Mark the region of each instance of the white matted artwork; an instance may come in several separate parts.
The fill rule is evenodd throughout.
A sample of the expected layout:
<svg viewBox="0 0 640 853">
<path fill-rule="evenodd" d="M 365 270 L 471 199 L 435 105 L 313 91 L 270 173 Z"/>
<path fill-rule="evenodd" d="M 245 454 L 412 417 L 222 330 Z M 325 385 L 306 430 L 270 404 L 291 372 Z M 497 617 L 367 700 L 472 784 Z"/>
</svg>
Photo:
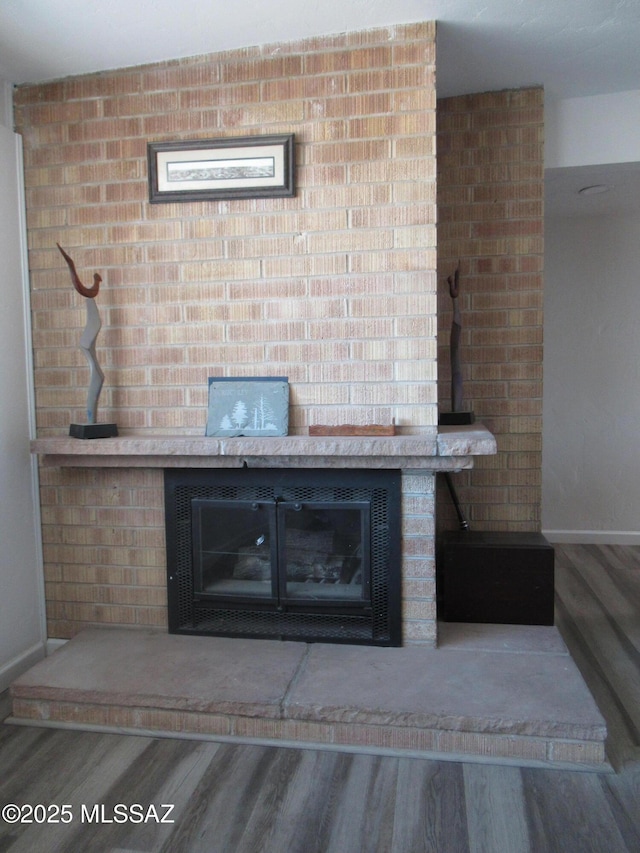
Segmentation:
<svg viewBox="0 0 640 853">
<path fill-rule="evenodd" d="M 229 378 L 209 377 L 208 415 L 205 436 L 284 436 L 288 434 L 289 386 L 287 377 L 265 377 Z"/>
</svg>

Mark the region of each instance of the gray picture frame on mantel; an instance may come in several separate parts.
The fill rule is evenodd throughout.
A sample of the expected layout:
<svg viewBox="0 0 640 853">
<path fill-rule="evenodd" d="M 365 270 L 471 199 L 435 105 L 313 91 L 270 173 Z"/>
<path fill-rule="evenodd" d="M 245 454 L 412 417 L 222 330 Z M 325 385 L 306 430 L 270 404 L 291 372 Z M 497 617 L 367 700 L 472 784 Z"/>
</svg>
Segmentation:
<svg viewBox="0 0 640 853">
<path fill-rule="evenodd" d="M 243 377 L 239 378 L 217 377 L 209 377 L 209 398 L 205 436 L 243 436 L 264 437 L 273 436 L 284 436 L 288 435 L 289 399 L 289 386 L 287 377 Z"/>
<path fill-rule="evenodd" d="M 151 203 L 165 203 L 239 199 L 290 197 L 295 196 L 295 134 L 287 134 L 148 143 L 149 199 Z"/>
</svg>

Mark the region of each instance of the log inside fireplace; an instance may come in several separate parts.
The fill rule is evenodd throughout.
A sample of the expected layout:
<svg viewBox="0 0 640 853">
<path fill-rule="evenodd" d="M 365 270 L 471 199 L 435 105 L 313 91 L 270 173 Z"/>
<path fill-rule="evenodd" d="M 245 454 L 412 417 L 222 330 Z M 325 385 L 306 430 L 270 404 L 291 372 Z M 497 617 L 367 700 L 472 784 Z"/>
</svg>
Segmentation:
<svg viewBox="0 0 640 853">
<path fill-rule="evenodd" d="M 400 588 L 400 471 L 257 469 L 236 470 L 172 469 L 165 470 L 165 503 L 168 573 L 169 631 L 179 633 L 394 646 L 401 645 Z"/>
</svg>

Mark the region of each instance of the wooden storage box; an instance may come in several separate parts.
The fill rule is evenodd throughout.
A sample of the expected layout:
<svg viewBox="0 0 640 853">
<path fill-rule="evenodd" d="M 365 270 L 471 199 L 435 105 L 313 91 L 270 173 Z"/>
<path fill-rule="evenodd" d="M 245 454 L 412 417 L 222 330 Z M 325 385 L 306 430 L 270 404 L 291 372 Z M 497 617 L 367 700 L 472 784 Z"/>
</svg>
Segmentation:
<svg viewBox="0 0 640 853">
<path fill-rule="evenodd" d="M 460 531 L 444 534 L 438 554 L 439 617 L 445 621 L 457 622 L 544 625 L 554 625 L 554 550 L 543 535 L 537 533 Z"/>
</svg>

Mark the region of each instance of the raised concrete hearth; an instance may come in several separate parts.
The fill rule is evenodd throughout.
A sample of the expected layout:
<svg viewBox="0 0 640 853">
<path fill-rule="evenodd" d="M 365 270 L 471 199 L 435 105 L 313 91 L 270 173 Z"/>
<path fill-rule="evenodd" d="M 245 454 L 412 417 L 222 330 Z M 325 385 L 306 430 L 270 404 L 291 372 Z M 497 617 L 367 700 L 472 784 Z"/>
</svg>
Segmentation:
<svg viewBox="0 0 640 853">
<path fill-rule="evenodd" d="M 368 647 L 170 635 L 149 629 L 87 629 L 17 680 L 12 686 L 13 714 L 9 723 L 252 742 L 518 764 L 609 770 L 605 754 L 606 725 L 555 627 L 451 624 L 442 626 L 439 650 L 419 646 L 387 649 Z"/>
</svg>

